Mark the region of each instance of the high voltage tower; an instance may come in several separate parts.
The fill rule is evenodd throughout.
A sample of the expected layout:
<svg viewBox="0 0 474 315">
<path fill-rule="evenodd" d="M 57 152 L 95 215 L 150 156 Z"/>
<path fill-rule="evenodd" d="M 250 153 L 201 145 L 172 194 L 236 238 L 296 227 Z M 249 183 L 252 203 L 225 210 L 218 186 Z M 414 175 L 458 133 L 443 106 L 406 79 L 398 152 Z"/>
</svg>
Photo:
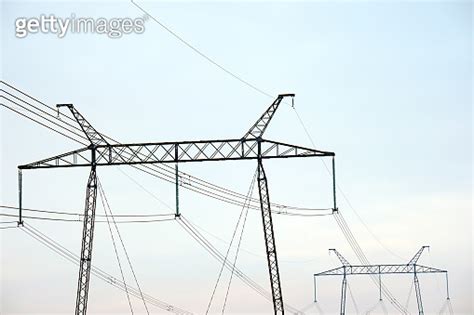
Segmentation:
<svg viewBox="0 0 474 315">
<path fill-rule="evenodd" d="M 341 294 L 340 301 L 340 314 L 342 315 L 346 314 L 346 296 L 348 284 L 347 277 L 353 275 L 361 275 L 378 276 L 379 290 L 379 302 L 382 302 L 382 275 L 390 274 L 392 275 L 409 274 L 413 274 L 413 284 L 415 289 L 418 311 L 418 315 L 423 315 L 424 313 L 421 291 L 418 274 L 425 274 L 444 273 L 446 281 L 446 291 L 447 301 L 449 302 L 450 298 L 449 294 L 448 271 L 440 269 L 417 264 L 418 261 L 425 249 L 429 248 L 429 246 L 422 246 L 421 248 L 407 264 L 389 264 L 367 265 L 352 265 L 335 249 L 330 249 L 330 252 L 334 252 L 342 264 L 343 266 L 314 274 L 314 302 L 317 302 L 317 290 L 316 281 L 317 277 L 328 276 L 342 276 Z"/>
<path fill-rule="evenodd" d="M 84 214 L 80 263 L 75 312 L 76 315 L 87 314 L 88 294 L 90 279 L 96 204 L 98 183 L 96 170 L 98 166 L 125 165 L 139 165 L 169 163 L 177 163 L 212 161 L 245 160 L 257 160 L 257 179 L 259 191 L 259 199 L 264 235 L 269 276 L 272 294 L 274 314 L 285 314 L 278 263 L 267 177 L 263 165 L 263 159 L 273 159 L 307 157 L 332 157 L 333 181 L 333 210 L 336 211 L 334 163 L 335 154 L 331 152 L 312 149 L 261 138 L 282 101 L 286 97 L 294 97 L 294 94 L 280 94 L 243 137 L 237 139 L 187 141 L 120 144 L 112 144 L 87 121 L 72 104 L 58 104 L 57 107 L 68 107 L 90 144 L 83 148 L 31 163 L 19 166 L 19 224 L 23 225 L 22 202 L 22 170 L 33 169 L 78 167 L 90 167 L 90 173 L 87 185 Z"/>
</svg>

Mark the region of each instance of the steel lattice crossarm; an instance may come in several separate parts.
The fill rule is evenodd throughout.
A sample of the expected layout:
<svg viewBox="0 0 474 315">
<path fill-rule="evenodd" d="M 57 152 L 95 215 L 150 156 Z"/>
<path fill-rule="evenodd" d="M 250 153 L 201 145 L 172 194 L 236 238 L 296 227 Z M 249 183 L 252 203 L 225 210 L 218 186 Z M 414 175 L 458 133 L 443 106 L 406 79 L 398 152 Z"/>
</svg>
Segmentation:
<svg viewBox="0 0 474 315">
<path fill-rule="evenodd" d="M 100 166 L 174 163 L 178 174 L 177 164 L 185 162 L 220 161 L 241 160 L 256 160 L 258 167 L 258 182 L 261 212 L 274 312 L 276 314 L 284 314 L 285 308 L 283 301 L 277 255 L 267 177 L 263 165 L 263 159 L 273 159 L 307 157 L 332 157 L 333 182 L 333 210 L 337 211 L 335 191 L 335 168 L 334 153 L 263 139 L 263 135 L 280 104 L 285 97 L 294 97 L 294 94 L 280 94 L 244 136 L 238 139 L 211 140 L 168 142 L 156 142 L 124 144 L 110 144 L 105 139 L 71 104 L 59 104 L 58 107 L 67 107 L 70 111 L 90 142 L 89 146 L 49 158 L 19 166 L 19 225 L 23 224 L 22 217 L 22 170 L 33 169 L 78 167 L 90 167 L 91 171 L 87 187 L 86 194 L 80 267 L 76 303 L 75 315 L 82 315 L 87 313 L 89 283 L 94 231 L 95 214 L 97 193 L 97 179 L 96 168 Z M 177 194 L 177 212 L 178 217 L 178 191 Z"/>
<path fill-rule="evenodd" d="M 106 144 L 90 146 L 38 161 L 19 166 L 19 169 L 54 168 L 67 167 L 81 167 L 92 166 L 93 160 L 97 166 L 166 163 L 235 160 L 250 160 L 284 158 L 326 156 L 334 156 L 333 152 L 322 151 L 288 144 L 259 138 L 247 139 L 206 140 L 194 141 L 168 142 L 121 144 L 110 145 Z"/>
<path fill-rule="evenodd" d="M 339 267 L 315 274 L 314 276 L 325 276 L 344 275 L 344 273 L 347 275 L 358 275 L 383 274 L 389 274 L 424 273 L 445 273 L 448 271 L 427 266 L 419 265 L 395 264 L 382 264 L 380 265 L 352 265 Z"/>
<path fill-rule="evenodd" d="M 314 274 L 314 300 L 317 301 L 316 288 L 316 278 L 323 276 L 342 276 L 342 282 L 340 308 L 340 314 L 345 314 L 347 282 L 347 277 L 353 275 L 377 275 L 379 284 L 379 300 L 382 301 L 382 286 L 381 275 L 388 274 L 412 274 L 414 278 L 414 284 L 417 301 L 418 311 L 419 314 L 424 314 L 422 299 L 421 294 L 421 289 L 419 283 L 418 274 L 425 274 L 444 273 L 446 278 L 446 288 L 447 298 L 449 301 L 448 271 L 441 269 L 417 264 L 418 260 L 425 249 L 429 248 L 429 246 L 422 246 L 421 248 L 407 264 L 381 264 L 359 265 L 351 265 L 336 249 L 330 249 L 330 251 L 334 252 L 342 264 L 342 266 Z"/>
</svg>

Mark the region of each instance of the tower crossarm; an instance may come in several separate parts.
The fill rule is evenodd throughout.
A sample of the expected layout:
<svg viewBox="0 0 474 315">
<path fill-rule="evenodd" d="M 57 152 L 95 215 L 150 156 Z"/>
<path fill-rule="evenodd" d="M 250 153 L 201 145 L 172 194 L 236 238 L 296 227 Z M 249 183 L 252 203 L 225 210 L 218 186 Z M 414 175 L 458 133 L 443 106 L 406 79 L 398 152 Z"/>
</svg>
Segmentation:
<svg viewBox="0 0 474 315">
<path fill-rule="evenodd" d="M 348 275 L 360 275 L 383 274 L 411 274 L 415 273 L 415 272 L 419 274 L 424 273 L 445 273 L 448 271 L 440 269 L 421 265 L 392 264 L 388 264 L 386 265 L 357 265 L 345 266 L 332 269 L 315 274 L 313 276 L 326 276 L 339 275 L 343 276 L 344 272 Z"/>
<path fill-rule="evenodd" d="M 31 163 L 19 166 L 20 169 L 54 168 L 67 167 L 83 167 L 92 165 L 92 155 L 95 155 L 95 162 L 97 166 L 115 165 L 148 164 L 213 161 L 236 160 L 257 160 L 259 156 L 263 159 L 286 158 L 320 156 L 334 156 L 333 152 L 324 151 L 263 139 L 227 139 L 225 140 L 214 140 L 167 142 L 123 144 L 105 145 L 98 145 L 93 148 L 88 147 L 76 150 Z M 261 145 L 261 155 L 258 149 L 259 141 Z"/>
</svg>

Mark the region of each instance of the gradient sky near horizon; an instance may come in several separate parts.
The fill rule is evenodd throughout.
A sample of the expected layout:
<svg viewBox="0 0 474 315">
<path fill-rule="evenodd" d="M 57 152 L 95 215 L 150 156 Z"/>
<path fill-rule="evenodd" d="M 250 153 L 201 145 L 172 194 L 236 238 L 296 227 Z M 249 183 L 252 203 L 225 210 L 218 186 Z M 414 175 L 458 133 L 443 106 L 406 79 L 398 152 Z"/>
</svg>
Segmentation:
<svg viewBox="0 0 474 315">
<path fill-rule="evenodd" d="M 423 244 L 432 246 L 419 263 L 449 270 L 452 302 L 456 314 L 473 314 L 472 169 L 472 2 L 468 1 L 270 1 L 247 2 L 135 1 L 162 22 L 219 63 L 270 94 L 296 92 L 295 107 L 319 149 L 337 152 L 337 180 L 352 206 L 339 195 L 339 208 L 372 263 L 405 263 Z M 62 40 L 51 34 L 32 34 L 22 39 L 15 38 L 14 20 L 19 17 L 38 17 L 42 14 L 53 14 L 59 17 L 140 17 L 144 14 L 128 1 L 1 1 L 1 78 L 50 105 L 73 102 L 98 130 L 122 142 L 137 142 L 241 137 L 272 101 L 221 71 L 185 46 L 151 20 L 146 21 L 144 34 L 131 34 L 115 40 L 99 34 L 67 34 Z M 220 266 L 174 222 L 147 224 L 125 224 L 120 227 L 143 290 L 165 301 L 198 314 L 204 313 Z M 71 314 L 75 301 L 77 268 L 17 229 L 0 230 L 0 314 Z M 313 274 L 339 265 L 335 257 L 328 255 L 328 248 L 336 248 L 355 264 L 357 259 L 331 216 L 310 218 L 274 216 L 285 302 L 302 309 L 313 302 Z M 17 166 L 77 148 L 77 144 L 1 108 L 1 204 L 17 205 Z M 266 162 L 272 202 L 312 207 L 331 207 L 330 178 L 317 158 Z M 174 206 L 174 186 L 126 167 L 99 169 L 99 174 L 115 214 L 170 212 L 121 172 L 125 173 L 156 195 L 164 203 Z M 27 171 L 24 176 L 24 207 L 81 212 L 88 169 Z M 240 209 L 182 189 L 180 203 L 183 214 L 200 227 L 217 248 L 225 251 L 233 231 Z M 269 289 L 260 216 L 255 212 L 250 212 L 237 265 L 260 284 Z M 181 170 L 245 194 L 255 169 L 253 162 L 183 164 Z M 88 310 L 92 314 L 128 314 L 126 294 L 92 277 Z M 311 143 L 291 106 L 282 105 L 267 132 L 267 138 L 311 147 Z M 271 314 L 271 304 L 234 278 L 227 308 L 229 314 Z M 30 221 L 32 225 L 78 254 L 80 248 L 81 224 L 75 223 Z M 97 223 L 93 263 L 118 277 L 119 272 L 106 225 Z M 443 275 L 421 276 L 426 314 L 437 314 L 445 299 Z M 363 278 L 350 279 L 351 290 L 362 313 L 378 302 L 377 288 Z M 338 312 L 340 279 L 336 278 L 319 282 L 320 306 L 330 315 Z M 383 281 L 404 305 L 410 291 L 411 277 L 387 277 Z M 225 273 L 211 311 L 219 314 L 229 274 Z M 415 314 L 417 304 L 412 294 L 408 308 Z M 144 313 L 142 305 L 134 299 L 136 313 Z M 357 217 L 357 213 L 375 236 L 376 240 Z M 355 306 L 348 300 L 348 311 L 353 314 Z M 132 281 L 130 270 L 126 271 L 127 280 Z M 104 213 L 98 202 L 97 213 Z"/>
</svg>

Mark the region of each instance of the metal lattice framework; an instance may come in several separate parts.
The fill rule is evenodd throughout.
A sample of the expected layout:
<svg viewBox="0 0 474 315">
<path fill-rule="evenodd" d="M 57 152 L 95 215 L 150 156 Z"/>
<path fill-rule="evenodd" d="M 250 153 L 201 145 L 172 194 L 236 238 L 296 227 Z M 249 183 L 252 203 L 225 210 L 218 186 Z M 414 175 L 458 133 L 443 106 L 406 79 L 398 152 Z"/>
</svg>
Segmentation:
<svg viewBox="0 0 474 315">
<path fill-rule="evenodd" d="M 255 139 L 237 139 L 192 141 L 145 143 L 106 145 L 99 145 L 83 148 L 45 159 L 20 166 L 19 169 L 53 168 L 68 167 L 84 167 L 91 166 L 94 161 L 97 166 L 169 163 L 240 160 L 249 160 L 283 158 L 325 156 L 334 156 L 332 152 L 321 151 L 264 139 L 257 138 Z"/>
<path fill-rule="evenodd" d="M 76 305 L 76 315 L 86 314 L 93 243 L 96 195 L 96 167 L 101 166 L 146 164 L 175 163 L 213 161 L 246 160 L 258 160 L 258 181 L 261 211 L 269 274 L 272 291 L 274 314 L 284 314 L 284 308 L 274 232 L 271 211 L 271 206 L 268 188 L 268 182 L 263 165 L 263 159 L 270 159 L 306 157 L 332 157 L 332 164 L 334 172 L 334 152 L 322 151 L 264 139 L 262 137 L 280 104 L 285 97 L 294 97 L 294 94 L 281 94 L 276 99 L 242 138 L 238 139 L 162 142 L 119 144 L 109 144 L 101 134 L 76 110 L 72 104 L 61 104 L 57 107 L 67 107 L 71 112 L 90 142 L 89 146 L 34 162 L 19 166 L 19 224 L 22 224 L 22 190 L 21 186 L 22 170 L 51 168 L 90 167 L 91 173 L 87 187 L 80 267 Z M 333 191 L 335 195 L 335 177 L 333 171 Z M 334 194 L 334 209 L 336 209 Z"/>
<path fill-rule="evenodd" d="M 379 281 L 379 300 L 382 301 L 382 286 L 381 275 L 386 274 L 413 274 L 415 291 L 417 301 L 418 311 L 419 315 L 424 314 L 421 292 L 418 275 L 423 274 L 444 273 L 446 278 L 446 288 L 447 298 L 449 301 L 448 271 L 441 269 L 431 267 L 417 264 L 418 260 L 425 249 L 430 247 L 428 246 L 422 246 L 420 249 L 407 264 L 388 264 L 366 265 L 351 265 L 336 249 L 330 249 L 331 252 L 334 252 L 342 264 L 342 266 L 314 274 L 314 301 L 317 302 L 316 279 L 317 277 L 326 276 L 343 276 L 341 291 L 340 308 L 340 313 L 341 315 L 345 314 L 346 302 L 347 278 L 348 276 L 359 275 L 378 275 Z"/>
<path fill-rule="evenodd" d="M 76 314 L 86 314 L 88 297 L 89 285 L 93 244 L 94 228 L 96 207 L 97 193 L 97 181 L 96 168 L 94 165 L 91 169 L 86 192 L 86 197 L 84 217 L 81 253 L 80 264 L 76 302 Z"/>
<path fill-rule="evenodd" d="M 294 94 L 280 94 L 275 100 L 250 129 L 243 138 L 249 139 L 250 138 L 260 138 L 263 134 L 268 126 L 276 111 L 284 98 L 285 97 L 294 97 Z"/>
<path fill-rule="evenodd" d="M 263 224 L 267 257 L 268 268 L 270 275 L 270 279 L 272 291 L 276 293 L 271 297 L 273 298 L 274 310 L 276 314 L 284 314 L 284 309 L 281 288 L 281 282 L 279 274 L 279 270 L 276 249 L 270 204 L 268 185 L 268 183 L 261 159 L 258 159 L 258 184 L 260 200 L 262 220 Z"/>
</svg>

